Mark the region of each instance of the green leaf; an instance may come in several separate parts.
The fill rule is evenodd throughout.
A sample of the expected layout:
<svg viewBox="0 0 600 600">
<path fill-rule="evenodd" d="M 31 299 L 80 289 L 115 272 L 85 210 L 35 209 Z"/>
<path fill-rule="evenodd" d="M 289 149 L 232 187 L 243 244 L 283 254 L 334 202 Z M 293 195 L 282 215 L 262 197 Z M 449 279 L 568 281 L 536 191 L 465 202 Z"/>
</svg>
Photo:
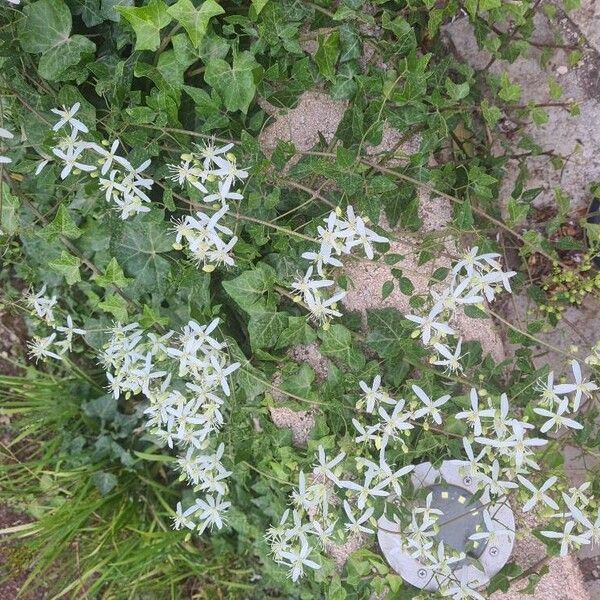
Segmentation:
<svg viewBox="0 0 600 600">
<path fill-rule="evenodd" d="M 498 107 L 490 105 L 488 100 L 484 99 L 480 104 L 483 116 L 486 122 L 491 126 L 495 126 L 497 122 L 501 119 L 502 115 L 501 111 Z"/>
<path fill-rule="evenodd" d="M 503 100 L 507 102 L 517 102 L 521 95 L 521 89 L 520 85 L 511 83 L 509 77 L 507 73 L 503 73 L 501 77 L 501 87 L 498 96 Z"/>
<path fill-rule="evenodd" d="M 24 19 L 20 23 L 18 36 L 21 46 L 26 53 L 40 54 L 52 48 L 61 46 L 69 37 L 72 25 L 71 13 L 66 3 L 61 0 L 39 0 L 23 8 Z"/>
<path fill-rule="evenodd" d="M 150 0 L 148 4 L 142 7 L 129 7 L 119 6 L 115 8 L 131 25 L 136 35 L 136 39 L 135 50 L 149 50 L 154 51 L 158 49 L 160 44 L 160 30 L 166 26 L 171 22 L 172 18 L 167 9 L 167 5 L 161 0 Z"/>
<path fill-rule="evenodd" d="M 221 96 L 228 111 L 234 112 L 238 110 L 246 114 L 256 92 L 253 70 L 260 66 L 256 61 L 253 54 L 247 50 L 239 53 L 234 54 L 232 67 L 224 59 L 213 59 L 208 63 L 204 75 L 205 82 L 214 88 Z"/>
<path fill-rule="evenodd" d="M 118 481 L 115 475 L 102 471 L 100 471 L 92 474 L 92 481 L 102 496 L 105 496 L 111 492 L 114 488 L 117 485 Z"/>
<path fill-rule="evenodd" d="M 62 236 L 71 239 L 76 239 L 81 236 L 82 231 L 75 223 L 65 205 L 64 204 L 59 207 L 53 220 L 40 231 L 38 235 L 48 241 L 53 241 Z"/>
<path fill-rule="evenodd" d="M 508 202 L 507 207 L 507 223 L 511 228 L 524 221 L 528 214 L 529 209 L 529 205 L 523 202 L 519 202 L 515 199 L 511 197 Z"/>
<path fill-rule="evenodd" d="M 281 335 L 288 325 L 288 315 L 282 312 L 272 312 L 252 315 L 248 323 L 248 332 L 252 349 L 255 350 L 262 348 L 268 348 L 276 346 Z"/>
<path fill-rule="evenodd" d="M 178 0 L 178 2 L 168 8 L 168 13 L 178 21 L 185 29 L 194 47 L 197 48 L 206 33 L 210 19 L 215 16 L 225 13 L 225 10 L 214 0 L 205 0 L 197 10 L 191 0 Z"/>
<path fill-rule="evenodd" d="M 455 101 L 459 101 L 467 97 L 469 93 L 470 87 L 468 82 L 458 84 L 454 83 L 451 79 L 447 77 L 445 83 L 446 90 L 450 98 Z"/>
<path fill-rule="evenodd" d="M 402 353 L 402 342 L 407 335 L 406 331 L 402 325 L 403 317 L 397 309 L 391 308 L 386 308 L 382 309 L 372 310 L 367 311 L 367 321 L 370 331 L 367 341 L 368 346 L 374 350 L 383 358 L 395 358 Z"/>
<path fill-rule="evenodd" d="M 222 282 L 222 285 L 227 293 L 238 305 L 242 309 L 249 314 L 254 314 L 267 312 L 267 306 L 264 297 L 265 293 L 273 287 L 276 277 L 276 273 L 274 269 L 268 265 L 261 263 L 254 269 L 246 271 L 236 278 Z"/>
<path fill-rule="evenodd" d="M 20 219 L 18 210 L 20 206 L 20 202 L 19 199 L 11 194 L 8 185 L 1 185 L 2 201 L 1 205 L 0 222 L 0 235 L 6 235 L 11 236 L 19 231 Z"/>
<path fill-rule="evenodd" d="M 388 12 L 384 12 L 382 20 L 382 24 L 383 28 L 393 32 L 397 39 L 394 45 L 394 54 L 400 56 L 405 56 L 417 48 L 417 42 L 415 32 L 413 28 L 408 21 L 401 16 L 397 16 L 394 20 L 391 19 Z"/>
<path fill-rule="evenodd" d="M 329 81 L 333 81 L 336 73 L 335 66 L 340 55 L 340 32 L 336 30 L 327 36 L 319 36 L 319 46 L 315 56 L 315 60 L 320 74 Z"/>
<path fill-rule="evenodd" d="M 127 285 L 133 279 L 126 278 L 122 269 L 114 256 L 106 267 L 104 274 L 95 276 L 94 280 L 96 284 L 104 288 L 106 288 L 112 285 L 122 288 L 126 287 Z"/>
<path fill-rule="evenodd" d="M 257 15 L 259 15 L 265 6 L 269 1 L 270 0 L 251 0 L 251 3 L 255 10 Z"/>
<path fill-rule="evenodd" d="M 353 370 L 357 370 L 362 368 L 366 361 L 364 354 L 355 347 L 357 345 L 353 342 L 351 332 L 345 326 L 338 324 L 334 324 L 319 334 L 322 340 L 321 350 L 325 355 L 337 358 L 347 364 Z"/>
<path fill-rule="evenodd" d="M 81 35 L 70 36 L 72 21 L 71 13 L 67 5 L 61 0 L 37 0 L 39 1 L 24 7 L 23 12 L 25 16 L 19 26 L 19 41 L 24 51 L 36 54 L 42 54 L 38 67 L 39 74 L 47 80 L 59 80 L 69 68 L 78 64 L 84 56 L 94 54 L 96 47 L 92 41 Z"/>
<path fill-rule="evenodd" d="M 287 328 L 283 330 L 275 347 L 277 349 L 284 348 L 296 345 L 302 345 L 309 344 L 316 340 L 316 333 L 309 325 L 305 317 L 301 316 L 295 317 L 291 315 L 288 319 L 288 323 Z"/>
<path fill-rule="evenodd" d="M 390 280 L 385 282 L 384 283 L 382 287 L 382 300 L 386 299 L 393 291 L 394 289 L 394 281 Z"/>
<path fill-rule="evenodd" d="M 117 260 L 127 274 L 135 279 L 133 286 L 135 292 L 139 293 L 148 292 L 162 292 L 167 286 L 167 276 L 170 270 L 170 262 L 160 254 L 171 251 L 173 239 L 168 226 L 163 220 L 163 211 L 155 211 L 125 223 L 121 222 L 116 226 L 110 244 L 110 252 Z"/>
<path fill-rule="evenodd" d="M 128 318 L 127 301 L 121 296 L 116 294 L 112 294 L 103 301 L 98 304 L 98 307 L 108 314 L 112 314 L 118 322 L 126 322 Z"/>
<path fill-rule="evenodd" d="M 466 198 L 462 203 L 459 208 L 455 211 L 455 215 L 454 222 L 456 226 L 463 230 L 467 230 L 472 228 L 474 224 L 474 220 L 470 200 Z"/>
<path fill-rule="evenodd" d="M 49 268 L 59 273 L 65 277 L 67 284 L 72 285 L 82 280 L 81 279 L 79 269 L 81 263 L 80 259 L 72 255 L 65 251 L 62 251 L 60 256 L 58 259 L 48 262 Z"/>
</svg>

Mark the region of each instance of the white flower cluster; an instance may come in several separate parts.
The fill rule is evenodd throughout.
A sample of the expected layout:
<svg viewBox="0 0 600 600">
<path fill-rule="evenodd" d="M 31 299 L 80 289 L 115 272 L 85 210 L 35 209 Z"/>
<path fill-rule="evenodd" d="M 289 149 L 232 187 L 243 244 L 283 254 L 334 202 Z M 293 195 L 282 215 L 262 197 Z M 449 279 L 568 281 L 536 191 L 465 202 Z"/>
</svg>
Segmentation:
<svg viewBox="0 0 600 600">
<path fill-rule="evenodd" d="M 504 272 L 498 260 L 501 256 L 496 253 L 478 254 L 478 247 L 473 247 L 463 254 L 452 270 L 452 280 L 449 286 L 438 292 L 431 290 L 432 304 L 427 314 L 423 316 L 409 314 L 404 317 L 417 325 L 414 336 L 421 338 L 423 344 L 431 347 L 438 353 L 432 357 L 432 364 L 445 367 L 446 372 L 455 372 L 463 370 L 460 362 L 462 346 L 462 339 L 458 338 L 453 350 L 446 343 L 447 336 L 456 336 L 456 331 L 450 326 L 459 306 L 482 304 L 486 299 L 489 303 L 494 300 L 496 294 L 502 289 L 511 292 L 510 280 L 517 272 Z"/>
<path fill-rule="evenodd" d="M 552 509 L 563 524 L 560 531 L 541 531 L 542 535 L 560 540 L 562 554 L 583 544 L 600 543 L 600 515 L 590 511 L 593 504 L 585 493 L 590 483 L 552 497 L 551 492 L 558 480 L 556 475 L 539 482 L 540 468 L 536 461 L 536 451 L 547 444 L 549 440 L 534 436 L 535 425 L 510 415 L 509 397 L 504 393 L 496 402 L 483 390 L 470 389 L 467 409 L 451 410 L 458 402 L 446 394 L 434 400 L 420 386 L 412 385 L 413 398 L 410 402 L 392 397 L 381 385 L 381 376 L 376 376 L 370 385 L 363 381 L 359 382 L 362 393 L 356 404 L 357 411 L 369 420 L 365 423 L 353 418 L 357 451 L 352 465 L 342 452 L 330 460 L 321 446 L 318 451 L 318 460 L 309 479 L 300 471 L 298 489 L 292 493 L 294 508 L 286 512 L 278 526 L 270 528 L 266 535 L 276 561 L 289 567 L 294 581 L 304 573 L 304 567 L 319 568 L 316 546 L 310 544 L 311 534 L 321 542 L 343 541 L 344 532 L 355 534 L 374 534 L 379 518 L 384 515 L 390 503 L 382 511 L 379 499 L 394 495 L 396 507 L 401 502 L 405 510 L 394 518 L 399 523 L 404 550 L 434 572 L 442 594 L 454 598 L 482 598 L 469 581 L 457 581 L 451 566 L 466 557 L 436 539 L 442 512 L 431 507 L 431 494 L 422 502 L 415 502 L 411 480 L 404 477 L 414 469 L 412 463 L 396 468 L 390 465 L 388 450 L 400 448 L 405 454 L 409 449 L 403 438 L 416 426 L 426 428 L 442 425 L 446 419 L 454 419 L 465 424 L 470 432 L 462 438 L 464 455 L 460 456 L 462 476 L 471 478 L 493 502 L 501 502 L 510 494 L 517 494 L 523 511 Z M 555 385 L 553 373 L 536 387 L 541 393 L 539 405 L 533 412 L 547 419 L 539 428 L 541 434 L 562 427 L 578 429 L 582 426 L 566 414 L 578 410 L 580 403 L 598 389 L 596 383 L 583 379 L 578 362 L 572 360 L 573 382 Z M 505 536 L 513 541 L 515 533 L 496 521 L 492 511 L 486 508 L 483 513 L 484 527 L 470 536 L 470 542 L 475 544 Z M 343 495 L 344 522 L 342 528 L 337 526 L 340 501 L 335 490 Z"/>
<path fill-rule="evenodd" d="M 72 350 L 73 335 L 86 335 L 86 330 L 75 327 L 71 315 L 67 315 L 65 325 L 57 325 L 54 313 L 54 308 L 57 303 L 57 297 L 53 296 L 50 298 L 46 297 L 46 284 L 37 293 L 30 289 L 25 298 L 27 304 L 32 310 L 32 314 L 55 330 L 47 337 L 34 336 L 32 341 L 28 342 L 29 354 L 37 360 L 47 358 L 62 360 L 63 355 Z M 56 340 L 58 334 L 62 334 L 64 338 L 60 340 Z"/>
<path fill-rule="evenodd" d="M 52 151 L 56 159 L 63 164 L 60 176 L 63 180 L 72 173 L 87 172 L 99 179 L 99 187 L 105 194 L 106 201 L 113 204 L 123 220 L 139 213 L 149 212 L 150 199 L 147 194 L 151 189 L 154 181 L 142 173 L 152 164 L 149 159 L 136 168 L 124 157 L 117 154 L 120 143 L 118 139 L 112 142 L 104 141 L 100 144 L 79 139 L 79 135 L 88 133 L 88 127 L 76 117 L 81 104 L 77 102 L 70 108 L 64 107 L 51 110 L 60 118 L 52 128 L 60 137 Z M 51 159 L 43 159 L 36 168 L 36 175 L 49 163 Z"/>
<path fill-rule="evenodd" d="M 15 137 L 14 136 L 11 132 L 4 128 L 0 127 L 0 139 L 12 139 Z M 4 164 L 8 164 L 12 162 L 12 160 L 9 156 L 0 155 L 0 165 Z"/>
<path fill-rule="evenodd" d="M 217 340 L 212 335 L 220 320 L 215 318 L 209 325 L 201 325 L 191 320 L 178 335 L 173 329 L 161 336 L 151 333 L 144 334 L 136 322 L 126 325 L 116 324 L 111 331 L 111 337 L 100 357 L 109 381 L 109 388 L 117 399 L 121 394 L 143 394 L 149 401 L 149 405 L 144 412 L 147 418 L 146 427 L 164 444 L 180 451 L 176 464 L 181 473 L 181 478 L 193 486 L 194 491 L 204 493 L 188 508 L 183 511 L 181 503 L 177 504 L 174 525 L 177 529 L 184 527 L 202 532 L 208 527 L 222 528 L 224 513 L 231 504 L 223 499 L 228 490 L 226 479 L 231 473 L 222 464 L 224 445 L 220 445 L 212 452 L 208 450 L 214 443 L 211 435 L 219 430 L 224 423 L 223 408 L 225 401 L 221 396 L 230 396 L 231 390 L 227 378 L 239 367 L 239 363 L 229 364 L 226 352 L 226 344 Z"/>
<path fill-rule="evenodd" d="M 248 171 L 238 168 L 235 155 L 229 152 L 234 144 L 227 144 L 218 148 L 212 140 L 201 145 L 195 144 L 195 151 L 181 156 L 181 162 L 176 165 L 167 165 L 172 174 L 172 180 L 182 186 L 188 186 L 200 192 L 203 196 L 203 202 L 221 207 L 211 217 L 202 211 L 175 221 L 176 242 L 175 249 L 183 249 L 182 241 L 185 240 L 188 251 L 196 263 L 207 272 L 222 264 L 233 266 L 234 260 L 231 253 L 238 239 L 229 228 L 220 222 L 229 210 L 228 200 L 242 200 L 244 196 L 235 190 L 236 183 L 248 177 Z"/>
<path fill-rule="evenodd" d="M 302 257 L 312 263 L 308 268 L 304 275 L 292 283 L 292 288 L 299 294 L 299 298 L 306 304 L 313 320 L 320 324 L 327 324 L 332 317 L 340 317 L 341 313 L 337 310 L 336 305 L 347 294 L 342 290 L 327 297 L 323 290 L 334 285 L 335 281 L 325 278 L 324 267 L 342 267 L 342 263 L 337 257 L 350 254 L 355 247 L 362 247 L 367 258 L 372 260 L 374 256 L 373 243 L 387 243 L 389 240 L 366 227 L 366 220 L 356 215 L 352 206 L 348 205 L 345 218 L 342 218 L 342 212 L 339 207 L 332 211 L 325 220 L 326 226 L 318 226 L 320 247 L 316 252 L 312 251 L 303 253 Z M 319 278 L 312 277 L 315 269 Z"/>
</svg>

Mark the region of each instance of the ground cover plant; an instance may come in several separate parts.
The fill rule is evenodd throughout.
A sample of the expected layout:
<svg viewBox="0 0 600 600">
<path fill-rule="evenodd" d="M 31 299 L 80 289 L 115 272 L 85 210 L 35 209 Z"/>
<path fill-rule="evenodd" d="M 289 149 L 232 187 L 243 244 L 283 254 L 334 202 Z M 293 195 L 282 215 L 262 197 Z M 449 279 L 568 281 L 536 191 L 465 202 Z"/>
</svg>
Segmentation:
<svg viewBox="0 0 600 600">
<path fill-rule="evenodd" d="M 0 474 L 2 500 L 29 514 L 32 521 L 2 531 L 11 537 L 9 573 L 26 573 L 23 597 L 38 585 L 50 590 L 51 597 L 152 598 L 325 598 L 416 597 L 420 592 L 401 580 L 377 550 L 374 534 L 382 514 L 400 524 L 406 549 L 429 566 L 443 596 L 478 599 L 523 578 L 533 592 L 549 557 L 599 541 L 596 475 L 578 489 L 568 485 L 561 450 L 567 442 L 592 456 L 597 446 L 595 384 L 571 349 L 557 349 L 566 361 L 563 373 L 533 366 L 540 330 L 560 318 L 561 306 L 595 290 L 592 268 L 569 269 L 564 253 L 579 250 L 593 260 L 597 231 L 588 223 L 588 249 L 577 236 L 555 235 L 568 214 L 569 200 L 557 190 L 558 213 L 534 228 L 527 220 L 539 190 L 527 188 L 527 157 L 543 152 L 523 133 L 521 171 L 502 219 L 498 194 L 510 152 L 501 124 L 505 114 L 517 114 L 522 122 L 544 123 L 545 107 L 521 103 L 519 85 L 455 61 L 442 42 L 441 25 L 463 14 L 473 22 L 479 43 L 497 58 L 512 60 L 527 52 L 537 1 L 454 1 L 165 1 L 38 0 L 4 5 L 1 10 L 0 196 L 3 310 L 27 321 L 27 353 L 0 382 L 1 411 L 10 421 Z M 509 563 L 485 590 L 454 576 L 452 565 L 465 556 L 434 539 L 442 517 L 410 484 L 415 464 L 466 460 L 465 477 L 478 476 L 483 493 L 537 515 L 536 533 L 549 554 L 529 572 Z M 284 140 L 268 155 L 258 140 L 273 110 L 293 107 L 302 93 L 315 88 L 347 103 L 335 136 L 305 151 Z M 541 310 L 525 328 L 504 322 L 516 352 L 500 363 L 461 336 L 454 322 L 459 311 L 477 320 L 501 319 L 495 303 L 512 292 L 527 292 Z M 371 293 L 386 298 L 397 288 L 410 299 L 410 311 L 379 307 L 363 315 L 344 309 L 344 298 L 353 285 L 346 268 L 356 262 L 392 266 L 390 281 Z M 400 255 L 390 249 L 400 232 L 411 235 L 421 267 L 444 255 L 451 266 L 436 268 L 427 293 L 417 293 Z M 450 202 L 453 221 L 441 232 L 422 234 L 419 207 L 423 191 Z M 271 408 L 310 411 L 315 423 L 305 444 L 294 445 L 291 432 L 272 423 Z M 518 536 L 532 528 L 520 514 L 515 532 L 498 532 L 489 513 L 471 543 Z M 294 359 L 290 349 L 311 344 L 329 361 L 324 377 L 313 365 Z M 397 147 L 377 152 L 387 126 L 401 133 Z M 334 560 L 336 547 L 361 539 L 343 566 Z M 418 138 L 418 149 L 406 157 L 397 148 Z M 598 349 L 588 349 L 587 368 L 598 367 Z M 546 266 L 538 275 L 530 271 L 532 258 Z M 492 152 L 493 142 L 507 148 L 504 156 Z"/>
</svg>

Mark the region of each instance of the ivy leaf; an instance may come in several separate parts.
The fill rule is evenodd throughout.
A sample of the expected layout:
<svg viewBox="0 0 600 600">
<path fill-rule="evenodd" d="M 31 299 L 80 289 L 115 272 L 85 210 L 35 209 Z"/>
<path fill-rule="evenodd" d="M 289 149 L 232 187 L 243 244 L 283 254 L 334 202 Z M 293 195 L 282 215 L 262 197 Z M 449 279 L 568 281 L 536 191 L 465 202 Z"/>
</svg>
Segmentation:
<svg viewBox="0 0 600 600">
<path fill-rule="evenodd" d="M 71 12 L 63 0 L 40 0 L 24 7 L 22 12 L 25 16 L 20 25 L 18 35 L 21 46 L 26 53 L 40 54 L 54 47 L 58 47 L 68 39 L 71 31 L 72 23 Z"/>
<path fill-rule="evenodd" d="M 72 255 L 65 251 L 62 251 L 60 257 L 48 263 L 49 268 L 64 276 L 67 284 L 72 285 L 82 280 L 81 279 L 79 269 L 81 263 L 80 259 Z"/>
<path fill-rule="evenodd" d="M 127 301 L 121 296 L 116 294 L 112 294 L 103 301 L 98 304 L 98 307 L 108 314 L 112 314 L 117 321 L 124 322 L 128 321 Z"/>
<path fill-rule="evenodd" d="M 414 30 L 408 21 L 401 16 L 399 16 L 392 20 L 387 12 L 385 12 L 382 19 L 382 24 L 383 28 L 391 31 L 395 34 L 397 41 L 394 45 L 394 53 L 400 56 L 404 56 L 408 54 L 417 47 L 416 35 Z"/>
<path fill-rule="evenodd" d="M 321 332 L 320 336 L 322 340 L 321 351 L 328 356 L 334 357 L 344 362 L 353 370 L 357 370 L 362 368 L 366 361 L 365 356 L 355 347 L 350 330 L 339 324 L 333 324 L 330 328 Z"/>
<path fill-rule="evenodd" d="M 2 195 L 2 201 L 0 205 L 0 230 L 6 235 L 11 236 L 19 231 L 20 218 L 19 213 L 20 200 L 11 194 L 7 185 L 2 185 L 0 191 Z"/>
<path fill-rule="evenodd" d="M 267 291 L 271 289 L 275 281 L 276 273 L 274 269 L 268 265 L 261 263 L 254 269 L 246 271 L 239 276 L 231 280 L 225 281 L 222 284 L 228 295 L 246 312 L 250 315 L 267 312 L 267 307 L 264 295 Z"/>
<path fill-rule="evenodd" d="M 34 3 L 24 7 L 23 11 L 25 18 L 20 23 L 18 36 L 21 46 L 25 52 L 36 54 L 42 54 L 38 67 L 38 72 L 43 78 L 55 81 L 60 79 L 69 68 L 78 64 L 85 55 L 94 55 L 96 48 L 94 42 L 81 35 L 70 36 L 72 24 L 71 12 L 66 4 L 61 0 L 39 0 Z"/>
<path fill-rule="evenodd" d="M 326 37 L 319 35 L 319 46 L 315 56 L 315 60 L 320 74 L 329 81 L 333 81 L 336 73 L 335 66 L 340 55 L 340 32 L 336 30 Z"/>
<path fill-rule="evenodd" d="M 253 350 L 272 347 L 276 345 L 281 335 L 288 325 L 288 315 L 282 312 L 269 312 L 261 314 L 252 315 L 248 323 L 248 330 L 251 346 Z"/>
<path fill-rule="evenodd" d="M 82 231 L 75 223 L 65 205 L 60 205 L 52 222 L 45 226 L 39 233 L 40 237 L 48 241 L 53 241 L 62 236 L 71 239 L 76 239 L 81 236 Z"/>
<path fill-rule="evenodd" d="M 110 243 L 111 254 L 116 258 L 128 275 L 135 278 L 134 289 L 137 293 L 150 292 L 160 292 L 165 289 L 167 282 L 167 276 L 170 270 L 170 262 L 160 255 L 172 249 L 172 239 L 168 226 L 163 220 L 163 211 L 156 211 L 126 223 L 119 222 Z"/>
<path fill-rule="evenodd" d="M 383 358 L 395 358 L 402 353 L 402 348 L 401 344 L 406 336 L 402 323 L 403 317 L 397 309 L 391 308 L 385 308 L 383 309 L 371 310 L 367 311 L 367 322 L 371 331 L 367 340 L 367 344 Z"/>
<path fill-rule="evenodd" d="M 275 347 L 277 349 L 284 348 L 296 345 L 305 345 L 314 342 L 316 338 L 316 334 L 315 332 L 308 323 L 305 317 L 301 316 L 289 316 L 287 328 L 283 330 Z"/>
<path fill-rule="evenodd" d="M 220 94 L 228 111 L 234 112 L 239 110 L 245 114 L 253 99 L 256 91 L 253 70 L 260 66 L 256 61 L 253 54 L 247 50 L 239 53 L 234 54 L 232 67 L 224 59 L 214 59 L 209 62 L 204 73 L 204 78 L 207 84 L 211 86 Z"/>
<path fill-rule="evenodd" d="M 102 496 L 105 496 L 111 492 L 117 485 L 118 481 L 115 475 L 102 471 L 100 471 L 93 474 L 91 478 L 93 483 Z"/>
<path fill-rule="evenodd" d="M 151 0 L 148 4 L 140 8 L 119 6 L 115 8 L 131 25 L 136 35 L 136 39 L 135 50 L 149 50 L 154 51 L 158 49 L 160 44 L 160 30 L 166 26 L 171 22 L 172 18 L 168 11 L 167 6 L 162 0 Z"/>
<path fill-rule="evenodd" d="M 190 0 L 180 0 L 176 3 L 168 8 L 168 13 L 178 21 L 186 31 L 194 47 L 197 48 L 206 33 L 210 19 L 215 16 L 225 13 L 225 10 L 214 0 L 205 0 L 198 10 Z"/>
<path fill-rule="evenodd" d="M 104 274 L 95 276 L 94 280 L 100 287 L 106 288 L 112 285 L 122 288 L 126 286 L 132 280 L 125 277 L 124 272 L 114 256 L 106 267 Z"/>
<path fill-rule="evenodd" d="M 456 226 L 463 230 L 467 230 L 472 228 L 474 224 L 474 221 L 471 204 L 469 199 L 465 199 L 460 206 L 455 212 L 454 222 Z"/>
<path fill-rule="evenodd" d="M 255 10 L 258 16 L 268 2 L 270 0 L 251 0 L 251 3 Z"/>
</svg>

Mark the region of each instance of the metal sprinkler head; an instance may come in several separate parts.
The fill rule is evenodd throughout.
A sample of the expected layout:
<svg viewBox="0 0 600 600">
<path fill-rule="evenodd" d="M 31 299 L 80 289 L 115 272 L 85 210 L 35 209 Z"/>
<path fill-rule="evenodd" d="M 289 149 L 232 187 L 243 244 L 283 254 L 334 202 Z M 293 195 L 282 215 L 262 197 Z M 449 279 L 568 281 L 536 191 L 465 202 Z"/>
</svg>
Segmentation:
<svg viewBox="0 0 600 600">
<path fill-rule="evenodd" d="M 438 517 L 433 554 L 439 542 L 444 542 L 444 546 L 466 555 L 463 559 L 452 563 L 450 567 L 457 580 L 467 582 L 471 587 L 479 588 L 488 584 L 490 580 L 509 560 L 514 544 L 515 521 L 513 511 L 503 497 L 492 501 L 487 490 L 479 496 L 479 478 L 469 472 L 469 462 L 451 460 L 444 461 L 438 470 L 429 463 L 419 464 L 412 473 L 412 481 L 415 491 L 422 490 L 431 496 L 430 508 L 440 510 L 443 514 Z M 412 551 L 404 545 L 399 524 L 382 516 L 378 522 L 378 539 L 381 550 L 389 564 L 407 582 L 418 588 L 433 592 L 440 589 L 441 577 L 436 575 L 428 564 L 411 556 Z M 471 535 L 487 530 L 483 519 L 486 511 L 494 522 L 495 532 L 492 539 L 471 540 Z"/>
</svg>

